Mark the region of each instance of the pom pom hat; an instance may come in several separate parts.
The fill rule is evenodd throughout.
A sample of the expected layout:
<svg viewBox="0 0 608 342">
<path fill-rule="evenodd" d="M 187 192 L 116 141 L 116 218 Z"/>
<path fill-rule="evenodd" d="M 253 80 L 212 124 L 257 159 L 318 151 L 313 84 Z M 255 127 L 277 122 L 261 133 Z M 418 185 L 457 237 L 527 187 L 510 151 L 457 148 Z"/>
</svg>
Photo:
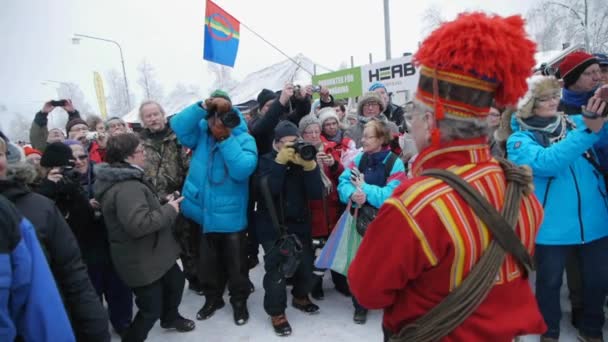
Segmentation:
<svg viewBox="0 0 608 342">
<path fill-rule="evenodd" d="M 416 65 L 420 67 L 420 78 L 416 95 L 417 100 L 435 109 L 435 119 L 439 122 L 447 117 L 454 119 L 478 119 L 487 117 L 491 105 L 493 101 L 500 105 L 513 105 L 527 91 L 526 78 L 531 75 L 534 64 L 535 43 L 528 38 L 524 29 L 524 20 L 519 16 L 503 17 L 475 12 L 461 14 L 453 21 L 444 23 L 427 37 L 414 57 Z M 437 128 L 431 133 L 433 145 L 439 145 L 439 132 Z"/>
</svg>

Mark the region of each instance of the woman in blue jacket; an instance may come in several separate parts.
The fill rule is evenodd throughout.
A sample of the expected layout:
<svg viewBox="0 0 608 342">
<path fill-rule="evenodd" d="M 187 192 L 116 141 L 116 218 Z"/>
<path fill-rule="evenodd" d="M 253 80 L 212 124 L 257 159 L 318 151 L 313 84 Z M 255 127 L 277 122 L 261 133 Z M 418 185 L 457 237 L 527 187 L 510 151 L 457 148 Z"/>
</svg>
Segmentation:
<svg viewBox="0 0 608 342">
<path fill-rule="evenodd" d="M 352 201 L 355 205 L 362 206 L 366 203 L 375 208 L 380 208 L 386 199 L 390 197 L 394 189 L 398 187 L 405 175 L 404 164 L 398 156 L 391 152 L 389 145 L 392 139 L 391 131 L 384 122 L 377 120 L 372 120 L 364 126 L 361 140 L 362 152 L 355 157 L 351 166 L 346 168 L 339 178 L 338 191 L 341 202 L 346 203 Z M 366 323 L 367 310 L 359 305 L 353 296 L 353 302 L 355 309 L 353 319 L 355 323 L 362 324 Z"/>
<path fill-rule="evenodd" d="M 544 220 L 539 229 L 536 241 L 536 258 L 537 262 L 536 295 L 540 310 L 548 326 L 548 330 L 542 337 L 547 341 L 558 340 L 561 314 L 560 301 L 560 291 L 566 259 L 569 253 L 575 252 L 580 253 L 583 282 L 583 321 L 578 326 L 582 341 L 591 341 L 602 336 L 602 328 L 604 321 L 603 305 L 608 284 L 608 209 L 604 176 L 595 166 L 593 146 L 608 144 L 608 128 L 604 125 L 605 119 L 598 116 L 607 104 L 593 97 L 586 106 L 585 116 L 577 115 L 567 116 L 557 110 L 560 97 L 560 86 L 554 77 L 534 76 L 529 80 L 529 91 L 519 103 L 512 134 L 507 141 L 507 156 L 517 164 L 528 165 L 533 169 L 535 192 L 545 208 Z"/>
<path fill-rule="evenodd" d="M 232 107 L 227 94 L 217 91 L 210 99 L 195 104 L 185 109 L 172 118 L 171 126 L 181 144 L 193 150 L 193 156 L 183 190 L 184 201 L 180 204 L 184 215 L 201 225 L 204 234 L 201 239 L 200 266 L 206 276 L 203 280 L 203 288 L 206 298 L 205 304 L 198 312 L 197 319 L 202 320 L 211 317 L 216 310 L 224 306 L 223 295 L 227 277 L 235 323 L 239 325 L 245 324 L 249 317 L 246 303 L 250 290 L 248 272 L 246 246 L 247 206 L 248 202 L 249 178 L 256 168 L 257 162 L 257 149 L 253 137 L 247 133 L 247 128 L 244 118 L 236 108 Z M 232 129 L 224 125 L 225 119 L 231 116 L 240 122 Z"/>
</svg>

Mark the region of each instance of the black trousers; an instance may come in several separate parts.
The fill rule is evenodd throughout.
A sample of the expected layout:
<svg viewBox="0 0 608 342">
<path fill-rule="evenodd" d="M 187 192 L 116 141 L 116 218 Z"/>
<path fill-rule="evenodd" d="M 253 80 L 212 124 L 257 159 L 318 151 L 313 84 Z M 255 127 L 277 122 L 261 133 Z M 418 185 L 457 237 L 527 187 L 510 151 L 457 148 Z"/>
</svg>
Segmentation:
<svg viewBox="0 0 608 342">
<path fill-rule="evenodd" d="M 220 300 L 223 294 L 227 283 L 232 303 L 246 301 L 250 293 L 247 256 L 247 240 L 246 231 L 232 233 L 207 233 L 202 235 L 200 248 L 199 277 L 207 300 Z"/>
<path fill-rule="evenodd" d="M 174 264 L 172 268 L 168 271 L 159 279 L 151 284 L 140 287 L 132 288 L 136 298 L 135 302 L 139 310 L 130 326 L 127 330 L 122 340 L 124 342 L 137 342 L 144 341 L 147 337 L 148 333 L 159 318 L 162 323 L 171 323 L 178 318 L 178 307 L 181 302 L 185 281 L 184 275 L 178 265 Z"/>
<path fill-rule="evenodd" d="M 277 267 L 273 267 L 271 263 L 265 262 L 265 274 L 263 280 L 263 284 L 265 292 L 264 297 L 264 308 L 267 314 L 271 316 L 279 315 L 284 313 L 287 305 L 286 282 L 284 277 Z M 303 247 L 300 263 L 293 277 L 293 284 L 292 295 L 297 298 L 307 297 L 310 292 L 314 283 L 313 270 L 313 263 L 314 259 L 312 247 L 312 242 L 310 237 L 306 238 L 300 237 Z M 266 254 L 274 247 L 274 241 L 263 241 L 262 245 Z"/>
</svg>

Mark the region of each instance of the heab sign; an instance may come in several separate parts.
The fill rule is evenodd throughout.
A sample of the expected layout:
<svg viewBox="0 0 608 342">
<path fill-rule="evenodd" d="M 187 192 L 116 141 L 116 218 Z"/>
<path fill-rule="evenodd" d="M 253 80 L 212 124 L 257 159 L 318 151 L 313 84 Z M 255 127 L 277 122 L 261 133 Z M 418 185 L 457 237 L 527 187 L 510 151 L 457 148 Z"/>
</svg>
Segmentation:
<svg viewBox="0 0 608 342">
<path fill-rule="evenodd" d="M 313 76 L 312 81 L 313 85 L 320 85 L 328 88 L 335 99 L 341 99 L 360 96 L 362 93 L 362 85 L 361 78 L 362 74 L 360 66 L 354 68 L 346 69 L 334 72 Z"/>
<path fill-rule="evenodd" d="M 374 82 L 380 82 L 385 85 L 389 93 L 395 93 L 407 91 L 413 93 L 417 86 L 419 77 L 419 73 L 414 66 L 412 62 L 412 56 L 408 56 L 363 66 L 361 67 L 362 87 L 366 92 Z"/>
</svg>

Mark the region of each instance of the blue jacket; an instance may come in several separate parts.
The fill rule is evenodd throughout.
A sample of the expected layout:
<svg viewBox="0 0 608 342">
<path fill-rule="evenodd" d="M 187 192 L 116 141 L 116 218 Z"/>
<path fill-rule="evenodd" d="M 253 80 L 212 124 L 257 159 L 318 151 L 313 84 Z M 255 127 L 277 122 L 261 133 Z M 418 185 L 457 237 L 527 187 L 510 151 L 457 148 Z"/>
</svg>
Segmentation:
<svg viewBox="0 0 608 342">
<path fill-rule="evenodd" d="M 380 208 L 384 201 L 390 197 L 395 189 L 400 185 L 401 181 L 405 176 L 405 170 L 404 165 L 401 159 L 397 158 L 393 166 L 385 186 L 380 186 L 364 183 L 361 190 L 367 195 L 367 203 L 374 207 Z M 339 176 L 338 192 L 340 199 L 343 203 L 348 203 L 352 194 L 356 191 L 356 187 L 350 182 L 351 172 L 351 168 L 345 168 L 344 172 Z M 353 160 L 354 166 L 358 167 L 364 152 L 360 152 Z M 390 152 L 378 167 L 380 167 L 384 170 L 385 165 L 389 158 Z M 363 173 L 366 170 L 359 170 Z"/>
<path fill-rule="evenodd" d="M 183 189 L 184 200 L 181 204 L 181 208 L 184 215 L 202 225 L 203 232 L 215 232 L 228 233 L 241 231 L 246 228 L 249 187 L 249 178 L 257 166 L 257 149 L 253 137 L 247 133 L 247 126 L 241 113 L 236 110 L 241 118 L 241 124 L 234 128 L 229 138 L 221 142 L 217 142 L 209 132 L 207 120 L 207 111 L 202 108 L 200 102 L 186 108 L 171 119 L 171 126 L 181 144 L 193 150 L 193 156 L 191 160 L 190 167 Z"/>
<path fill-rule="evenodd" d="M 518 165 L 528 165 L 533 169 L 535 193 L 543 205 L 545 211 L 544 220 L 540 227 L 536 242 L 545 245 L 569 245 L 590 242 L 608 236 L 608 206 L 604 178 L 582 155 L 596 145 L 604 145 L 608 143 L 608 124 L 598 133 L 587 131 L 581 115 L 568 116 L 577 126 L 568 130 L 564 139 L 547 147 L 540 145 L 530 131 L 521 131 L 515 120 L 513 122 L 513 133 L 507 141 L 507 157 Z"/>
<path fill-rule="evenodd" d="M 15 240 L 11 249 L 0 251 L 0 341 L 13 341 L 17 335 L 27 341 L 52 341 L 65 342 L 76 341 L 60 296 L 33 227 L 27 219 L 20 220 L 18 235 L 12 234 Z M 9 227 L 2 227 L 3 230 Z"/>
</svg>

